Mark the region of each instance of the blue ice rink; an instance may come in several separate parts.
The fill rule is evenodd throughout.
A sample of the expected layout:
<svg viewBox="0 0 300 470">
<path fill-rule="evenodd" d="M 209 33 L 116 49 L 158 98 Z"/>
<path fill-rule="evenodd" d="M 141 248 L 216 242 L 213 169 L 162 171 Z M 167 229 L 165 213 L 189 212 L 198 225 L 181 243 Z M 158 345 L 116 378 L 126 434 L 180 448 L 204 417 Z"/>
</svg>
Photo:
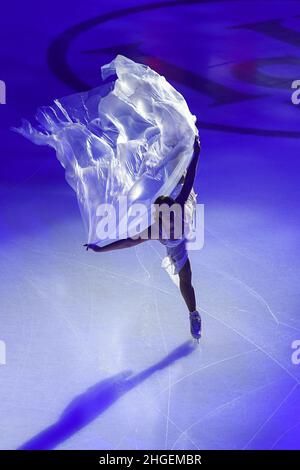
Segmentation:
<svg viewBox="0 0 300 470">
<path fill-rule="evenodd" d="M 291 83 L 300 77 L 300 3 L 291 1 L 214 1 L 158 2 L 134 1 L 36 2 L 32 0 L 22 5 L 5 4 L 6 13 L 1 19 L 0 79 L 7 83 L 7 104 L 0 107 L 0 147 L 1 167 L 0 182 L 1 246 L 0 269 L 0 338 L 6 345 L 6 365 L 0 365 L 0 448 L 85 449 L 295 449 L 300 447 L 300 365 L 292 364 L 292 343 L 300 338 L 299 297 L 299 181 L 300 107 L 291 103 Z M 199 202 L 205 205 L 205 244 L 203 250 L 190 252 L 194 284 L 203 321 L 203 337 L 198 347 L 191 343 L 187 311 L 179 292 L 160 265 L 165 249 L 157 242 L 147 242 L 134 249 L 98 254 L 83 250 L 86 239 L 75 196 L 64 180 L 64 173 L 51 149 L 37 147 L 8 129 L 19 124 L 21 117 L 31 118 L 37 106 L 50 103 L 53 98 L 98 85 L 100 66 L 113 58 L 118 52 L 150 66 L 165 76 L 184 95 L 193 113 L 199 117 L 202 148 L 196 184 Z"/>
</svg>

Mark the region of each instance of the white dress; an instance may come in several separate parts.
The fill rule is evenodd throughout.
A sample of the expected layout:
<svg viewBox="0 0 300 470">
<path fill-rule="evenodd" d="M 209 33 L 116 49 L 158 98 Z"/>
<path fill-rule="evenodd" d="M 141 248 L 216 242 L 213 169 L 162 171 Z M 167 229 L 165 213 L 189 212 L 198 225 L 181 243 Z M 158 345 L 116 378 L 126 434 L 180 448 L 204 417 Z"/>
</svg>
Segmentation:
<svg viewBox="0 0 300 470">
<path fill-rule="evenodd" d="M 167 250 L 167 256 L 163 258 L 161 266 L 165 269 L 174 283 L 178 286 L 179 284 L 179 278 L 178 274 L 185 264 L 188 258 L 188 255 L 186 245 L 186 237 L 187 233 L 185 232 L 184 236 L 180 239 L 168 240 L 170 239 L 161 240 L 161 243 L 165 245 Z M 195 212 L 196 210 L 197 196 L 193 188 L 192 188 L 184 208 L 184 215 L 185 229 L 188 232 L 192 231 L 194 223 Z M 178 196 L 182 188 L 182 184 L 178 184 L 170 196 L 174 199 Z"/>
<path fill-rule="evenodd" d="M 195 125 L 196 117 L 191 114 L 184 98 L 161 76 L 146 65 L 137 63 L 119 54 L 112 62 L 101 67 L 102 85 L 89 91 L 68 96 L 54 101 L 51 106 L 40 108 L 36 115 L 38 122 L 36 129 L 26 120 L 18 131 L 38 145 L 49 145 L 55 148 L 57 157 L 65 170 L 66 179 L 76 193 L 81 213 L 87 232 L 88 243 L 97 243 L 103 246 L 116 239 L 126 238 L 123 224 L 117 221 L 117 233 L 113 238 L 109 232 L 106 239 L 100 239 L 98 230 L 99 214 L 98 208 L 100 204 L 108 204 L 116 208 L 122 195 L 127 197 L 129 212 L 135 203 L 142 203 L 146 210 L 140 217 L 141 232 L 149 223 L 151 206 L 159 195 L 171 195 L 192 158 L 194 138 L 198 131 Z"/>
</svg>

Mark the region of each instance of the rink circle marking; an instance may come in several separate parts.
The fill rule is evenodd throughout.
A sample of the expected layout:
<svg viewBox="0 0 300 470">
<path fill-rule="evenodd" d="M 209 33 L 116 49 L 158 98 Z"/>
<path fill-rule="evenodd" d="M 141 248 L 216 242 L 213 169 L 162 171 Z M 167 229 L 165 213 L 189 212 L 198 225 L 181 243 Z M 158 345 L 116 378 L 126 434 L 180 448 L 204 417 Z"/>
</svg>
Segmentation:
<svg viewBox="0 0 300 470">
<path fill-rule="evenodd" d="M 209 0 L 173 0 L 171 1 L 164 1 L 130 7 L 125 8 L 97 16 L 76 24 L 68 28 L 56 37 L 50 45 L 47 52 L 47 59 L 50 70 L 63 82 L 77 91 L 87 90 L 91 87 L 78 77 L 69 64 L 67 58 L 68 51 L 71 44 L 74 39 L 83 33 L 100 24 L 108 21 L 138 13 L 165 8 L 170 8 L 180 6 L 209 3 Z M 300 133 L 297 131 L 289 131 L 270 129 L 243 127 L 209 122 L 198 120 L 199 127 L 203 129 L 228 133 L 269 137 L 300 138 Z M 223 3 L 227 0 L 214 0 L 214 3 Z"/>
</svg>

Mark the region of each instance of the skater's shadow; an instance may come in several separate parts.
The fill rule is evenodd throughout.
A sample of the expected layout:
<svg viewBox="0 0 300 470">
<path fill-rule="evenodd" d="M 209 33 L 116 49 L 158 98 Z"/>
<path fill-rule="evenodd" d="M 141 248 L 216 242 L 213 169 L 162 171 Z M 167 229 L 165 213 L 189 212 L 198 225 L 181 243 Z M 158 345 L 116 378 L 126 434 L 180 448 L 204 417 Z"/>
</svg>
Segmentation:
<svg viewBox="0 0 300 470">
<path fill-rule="evenodd" d="M 21 446 L 19 450 L 48 450 L 52 449 L 69 438 L 90 423 L 116 402 L 120 398 L 125 394 L 144 381 L 157 371 L 161 370 L 169 366 L 176 361 L 192 353 L 195 347 L 192 342 L 188 341 L 178 347 L 160 361 L 154 364 L 136 375 L 132 376 L 130 371 L 122 372 L 100 382 L 86 390 L 85 392 L 73 399 L 63 412 L 58 421 L 44 430 Z"/>
</svg>

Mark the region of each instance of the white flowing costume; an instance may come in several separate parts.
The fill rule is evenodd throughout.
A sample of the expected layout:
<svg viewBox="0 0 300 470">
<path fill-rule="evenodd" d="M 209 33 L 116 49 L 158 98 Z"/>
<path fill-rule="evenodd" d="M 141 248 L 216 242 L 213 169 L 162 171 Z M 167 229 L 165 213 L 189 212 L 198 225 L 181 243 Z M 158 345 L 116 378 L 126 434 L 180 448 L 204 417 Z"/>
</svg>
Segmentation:
<svg viewBox="0 0 300 470">
<path fill-rule="evenodd" d="M 55 148 L 58 159 L 65 169 L 66 180 L 76 193 L 83 221 L 87 231 L 88 243 L 96 243 L 103 246 L 115 240 L 128 237 L 121 219 L 117 219 L 117 229 L 112 233 L 108 230 L 105 238 L 99 236 L 98 224 L 99 220 L 99 205 L 108 204 L 117 209 L 120 197 L 125 196 L 128 204 L 127 216 L 131 214 L 134 204 L 142 203 L 144 208 L 138 216 L 141 232 L 149 225 L 151 206 L 159 195 L 172 195 L 193 156 L 194 137 L 198 132 L 195 125 L 196 117 L 191 114 L 183 96 L 161 76 L 146 65 L 137 63 L 119 54 L 112 62 L 101 67 L 102 81 L 101 85 L 94 89 L 55 100 L 51 106 L 39 108 L 36 117 L 38 122 L 35 128 L 26 120 L 17 131 L 39 145 L 49 145 Z"/>
</svg>

